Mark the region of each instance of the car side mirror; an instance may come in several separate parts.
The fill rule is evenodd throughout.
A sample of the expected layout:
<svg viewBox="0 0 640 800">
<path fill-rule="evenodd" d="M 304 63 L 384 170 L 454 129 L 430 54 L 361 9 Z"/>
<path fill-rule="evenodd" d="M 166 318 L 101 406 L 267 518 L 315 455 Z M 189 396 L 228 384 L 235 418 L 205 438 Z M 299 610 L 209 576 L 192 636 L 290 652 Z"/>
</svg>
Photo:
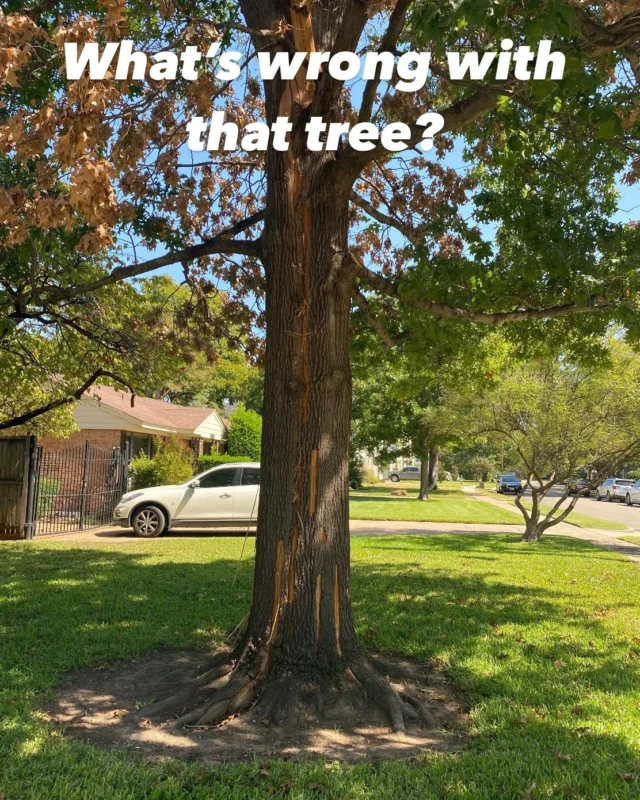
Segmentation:
<svg viewBox="0 0 640 800">
<path fill-rule="evenodd" d="M 193 489 L 198 488 L 200 485 L 200 481 L 197 479 L 195 479 L 189 483 L 189 487 Z"/>
</svg>

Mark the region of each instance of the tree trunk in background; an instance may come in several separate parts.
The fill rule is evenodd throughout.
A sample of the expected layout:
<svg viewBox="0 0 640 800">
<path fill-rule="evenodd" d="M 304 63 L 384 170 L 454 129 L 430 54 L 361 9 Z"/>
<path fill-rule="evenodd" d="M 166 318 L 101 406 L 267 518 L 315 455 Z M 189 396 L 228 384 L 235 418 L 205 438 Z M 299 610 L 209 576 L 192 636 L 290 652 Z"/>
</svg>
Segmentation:
<svg viewBox="0 0 640 800">
<path fill-rule="evenodd" d="M 428 500 L 428 492 L 430 488 L 430 475 L 429 462 L 428 458 L 421 458 L 420 479 L 420 483 L 419 500 Z"/>
<path fill-rule="evenodd" d="M 429 463 L 428 486 L 430 490 L 437 488 L 439 461 L 439 446 L 434 446 L 429 453 Z"/>
</svg>

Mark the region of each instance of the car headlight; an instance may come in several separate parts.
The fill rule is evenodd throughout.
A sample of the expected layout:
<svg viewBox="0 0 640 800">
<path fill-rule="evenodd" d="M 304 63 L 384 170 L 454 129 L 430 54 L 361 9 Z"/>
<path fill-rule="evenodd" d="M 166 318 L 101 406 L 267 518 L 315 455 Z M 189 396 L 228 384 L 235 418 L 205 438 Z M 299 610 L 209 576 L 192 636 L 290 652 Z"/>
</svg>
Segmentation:
<svg viewBox="0 0 640 800">
<path fill-rule="evenodd" d="M 139 492 L 131 492 L 126 494 L 122 496 L 120 502 L 128 502 L 139 497 L 143 495 L 143 492 L 137 491 Z"/>
</svg>

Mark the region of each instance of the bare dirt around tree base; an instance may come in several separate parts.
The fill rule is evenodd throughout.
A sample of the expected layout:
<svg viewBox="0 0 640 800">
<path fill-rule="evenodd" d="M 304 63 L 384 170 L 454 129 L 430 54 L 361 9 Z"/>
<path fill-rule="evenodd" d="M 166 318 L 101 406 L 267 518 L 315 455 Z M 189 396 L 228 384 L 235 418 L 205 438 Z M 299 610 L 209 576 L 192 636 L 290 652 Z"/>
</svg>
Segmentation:
<svg viewBox="0 0 640 800">
<path fill-rule="evenodd" d="M 339 693 L 333 703 L 325 705 L 320 718 L 304 720 L 296 727 L 278 728 L 251 710 L 210 728 L 185 727 L 172 731 L 171 718 L 165 724 L 145 718 L 145 708 L 158 699 L 187 687 L 216 661 L 215 655 L 192 652 L 156 651 L 131 663 L 69 673 L 60 693 L 46 709 L 48 719 L 60 725 L 68 736 L 85 739 L 102 748 L 127 750 L 138 756 L 153 759 L 170 757 L 219 763 L 255 758 L 296 760 L 313 756 L 343 761 L 377 760 L 415 756 L 426 751 L 453 752 L 464 747 L 467 722 L 462 703 L 438 668 L 384 657 L 393 688 L 419 696 L 437 725 L 426 730 L 419 721 L 411 722 L 404 733 L 393 732 L 384 713 L 356 686 Z M 172 719 L 185 710 L 176 707 Z"/>
</svg>

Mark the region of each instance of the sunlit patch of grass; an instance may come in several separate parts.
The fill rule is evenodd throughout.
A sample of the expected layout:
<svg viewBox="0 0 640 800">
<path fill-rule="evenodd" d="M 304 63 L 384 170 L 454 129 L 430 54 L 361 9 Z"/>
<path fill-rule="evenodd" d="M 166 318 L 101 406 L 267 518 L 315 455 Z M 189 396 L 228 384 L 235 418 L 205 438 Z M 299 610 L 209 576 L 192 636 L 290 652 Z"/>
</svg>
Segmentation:
<svg viewBox="0 0 640 800">
<path fill-rule="evenodd" d="M 418 501 L 419 483 L 411 481 L 405 481 L 398 483 L 388 483 L 365 487 L 360 490 L 350 492 L 350 518 L 355 519 L 397 521 L 471 523 L 486 524 L 520 524 L 522 519 L 519 513 L 478 502 L 463 493 L 459 483 L 448 482 L 441 485 L 437 491 L 430 492 L 428 501 Z M 408 497 L 393 497 L 390 493 L 398 489 L 407 490 Z"/>
<path fill-rule="evenodd" d="M 467 699 L 471 717 L 471 744 L 459 754 L 429 754 L 415 760 L 355 765 L 322 762 L 212 765 L 171 760 L 147 762 L 118 751 L 104 752 L 78 741 L 67 740 L 37 713 L 67 670 L 129 660 L 154 648 L 216 648 L 245 615 L 250 603 L 253 545 L 250 541 L 235 585 L 233 580 L 243 541 L 239 538 L 167 539 L 116 546 L 44 543 L 0 545 L 0 602 L 10 595 L 19 599 L 0 604 L 0 795 L 9 800 L 212 800 L 261 800 L 266 797 L 402 800 L 508 800 L 575 797 L 587 800 L 638 800 L 640 789 L 640 565 L 583 542 L 562 537 L 548 537 L 536 545 L 522 545 L 514 535 L 444 536 L 426 537 L 381 537 L 352 539 L 354 614 L 360 640 L 371 650 L 401 654 L 443 668 Z"/>
</svg>

